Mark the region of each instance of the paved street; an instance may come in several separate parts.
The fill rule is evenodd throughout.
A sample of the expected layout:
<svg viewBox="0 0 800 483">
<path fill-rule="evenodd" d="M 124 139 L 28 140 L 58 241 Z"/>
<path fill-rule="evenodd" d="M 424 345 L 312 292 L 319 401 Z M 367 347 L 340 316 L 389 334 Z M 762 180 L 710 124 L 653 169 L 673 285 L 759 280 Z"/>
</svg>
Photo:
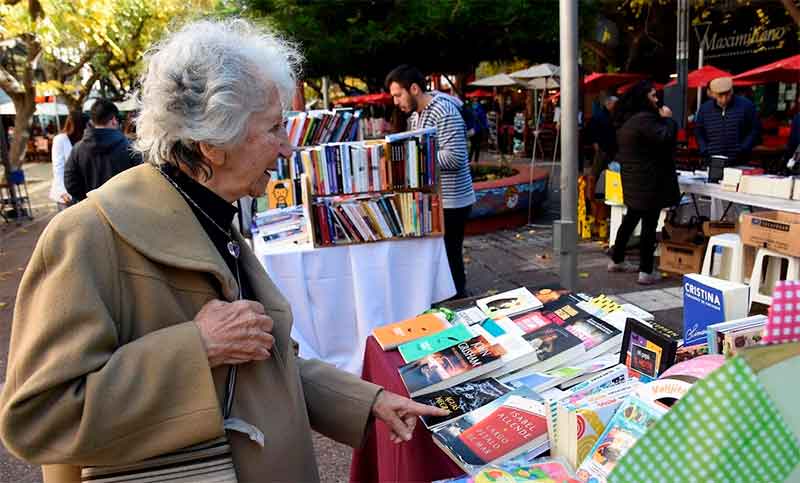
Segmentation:
<svg viewBox="0 0 800 483">
<path fill-rule="evenodd" d="M 559 283 L 559 259 L 552 254 L 552 220 L 558 217 L 558 194 L 554 192 L 533 226 L 468 237 L 465 242 L 465 257 L 469 291 L 474 297 L 521 286 L 534 287 Z M 4 380 L 13 305 L 19 280 L 37 239 L 54 212 L 52 204 L 47 200 L 50 164 L 32 164 L 25 167 L 35 211 L 35 220 L 19 226 L 12 224 L 0 224 L 0 380 Z M 644 288 L 635 283 L 636 274 L 610 274 L 606 272 L 607 257 L 604 246 L 597 242 L 582 242 L 579 246 L 579 290 L 591 294 L 604 293 L 635 304 L 656 314 L 657 318 L 676 329 L 681 327 L 681 296 L 678 277 L 667 278 L 656 286 Z M 315 441 L 322 479 L 326 482 L 348 481 L 351 449 L 316 434 Z M 40 481 L 39 469 L 15 460 L 0 447 L 0 482 L 30 483 Z"/>
</svg>

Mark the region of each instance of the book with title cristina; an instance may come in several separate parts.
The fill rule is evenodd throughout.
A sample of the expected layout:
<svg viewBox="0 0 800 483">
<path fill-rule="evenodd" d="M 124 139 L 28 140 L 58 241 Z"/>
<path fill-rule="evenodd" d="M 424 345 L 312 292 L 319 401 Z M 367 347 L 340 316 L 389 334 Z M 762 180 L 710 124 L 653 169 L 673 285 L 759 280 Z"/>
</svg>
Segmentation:
<svg viewBox="0 0 800 483">
<path fill-rule="evenodd" d="M 410 396 L 415 397 L 450 387 L 465 381 L 477 378 L 495 369 L 503 363 L 502 358 L 506 351 L 501 344 L 492 344 L 482 336 L 476 336 L 469 340 L 401 366 L 398 370 L 402 380 Z"/>
</svg>

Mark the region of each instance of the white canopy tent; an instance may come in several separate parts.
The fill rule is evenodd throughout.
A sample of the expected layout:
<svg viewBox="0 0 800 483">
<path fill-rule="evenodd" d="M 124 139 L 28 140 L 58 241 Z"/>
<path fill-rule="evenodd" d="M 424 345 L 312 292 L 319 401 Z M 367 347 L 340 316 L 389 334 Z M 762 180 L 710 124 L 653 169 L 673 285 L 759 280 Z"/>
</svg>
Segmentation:
<svg viewBox="0 0 800 483">
<path fill-rule="evenodd" d="M 539 127 L 544 103 L 538 101 L 538 91 L 553 88 L 557 88 L 560 86 L 559 82 L 560 70 L 559 66 L 547 63 L 544 63 L 511 73 L 510 77 L 517 79 L 525 80 L 528 87 L 534 90 L 534 111 L 535 115 L 534 126 L 534 137 L 531 160 L 529 185 L 532 185 L 535 165 L 535 159 L 540 131 Z M 553 162 L 554 164 L 557 151 L 559 133 L 557 129 L 556 134 L 556 141 L 553 156 Z M 528 224 L 531 223 L 532 208 L 531 197 L 529 197 Z"/>
<path fill-rule="evenodd" d="M 65 116 L 69 114 L 68 106 L 64 104 L 50 102 L 48 103 L 41 103 L 36 105 L 36 109 L 33 115 L 40 116 Z M 12 115 L 16 114 L 14 103 L 9 101 L 0 105 L 0 115 Z"/>
<path fill-rule="evenodd" d="M 469 83 L 470 86 L 483 87 L 499 87 L 520 86 L 525 83 L 519 81 L 504 73 L 503 73 L 483 78 Z"/>
</svg>

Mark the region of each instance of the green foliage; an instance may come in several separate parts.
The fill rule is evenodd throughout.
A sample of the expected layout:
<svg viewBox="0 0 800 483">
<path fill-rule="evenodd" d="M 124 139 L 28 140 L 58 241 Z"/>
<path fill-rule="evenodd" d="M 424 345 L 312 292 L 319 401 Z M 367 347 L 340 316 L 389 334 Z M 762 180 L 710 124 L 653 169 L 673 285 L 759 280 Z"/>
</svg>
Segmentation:
<svg viewBox="0 0 800 483">
<path fill-rule="evenodd" d="M 246 0 L 241 2 L 243 11 L 273 25 L 301 44 L 307 59 L 306 75 L 311 78 L 326 75 L 356 75 L 369 80 L 371 85 L 379 85 L 390 69 L 401 63 L 411 63 L 428 72 L 469 72 L 483 60 L 535 59 L 539 61 L 557 62 L 558 2 L 535 0 L 381 0 L 366 1 L 352 0 L 328 1 L 297 0 Z"/>
</svg>

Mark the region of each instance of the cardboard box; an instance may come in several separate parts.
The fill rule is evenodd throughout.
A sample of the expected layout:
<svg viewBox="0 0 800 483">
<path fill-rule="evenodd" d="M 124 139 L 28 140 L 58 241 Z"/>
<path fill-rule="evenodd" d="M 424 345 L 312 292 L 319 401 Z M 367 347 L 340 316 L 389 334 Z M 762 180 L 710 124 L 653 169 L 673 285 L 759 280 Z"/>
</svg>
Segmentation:
<svg viewBox="0 0 800 483">
<path fill-rule="evenodd" d="M 719 222 L 705 221 L 703 224 L 703 234 L 707 237 L 728 233 L 737 233 L 736 224 L 731 222 Z"/>
<path fill-rule="evenodd" d="M 756 213 L 742 214 L 739 226 L 740 236 L 743 244 L 760 248 L 764 247 L 780 253 L 792 256 L 800 256 L 800 214 L 778 211 L 765 211 Z"/>
<path fill-rule="evenodd" d="M 706 244 L 696 244 L 668 242 L 662 242 L 660 246 L 660 258 L 659 269 L 663 271 L 678 274 L 697 273 L 701 271 Z"/>
<path fill-rule="evenodd" d="M 769 175 L 743 175 L 740 182 L 739 192 L 755 195 L 766 196 L 787 199 L 792 199 L 794 184 L 794 178 L 788 177 Z"/>
</svg>

